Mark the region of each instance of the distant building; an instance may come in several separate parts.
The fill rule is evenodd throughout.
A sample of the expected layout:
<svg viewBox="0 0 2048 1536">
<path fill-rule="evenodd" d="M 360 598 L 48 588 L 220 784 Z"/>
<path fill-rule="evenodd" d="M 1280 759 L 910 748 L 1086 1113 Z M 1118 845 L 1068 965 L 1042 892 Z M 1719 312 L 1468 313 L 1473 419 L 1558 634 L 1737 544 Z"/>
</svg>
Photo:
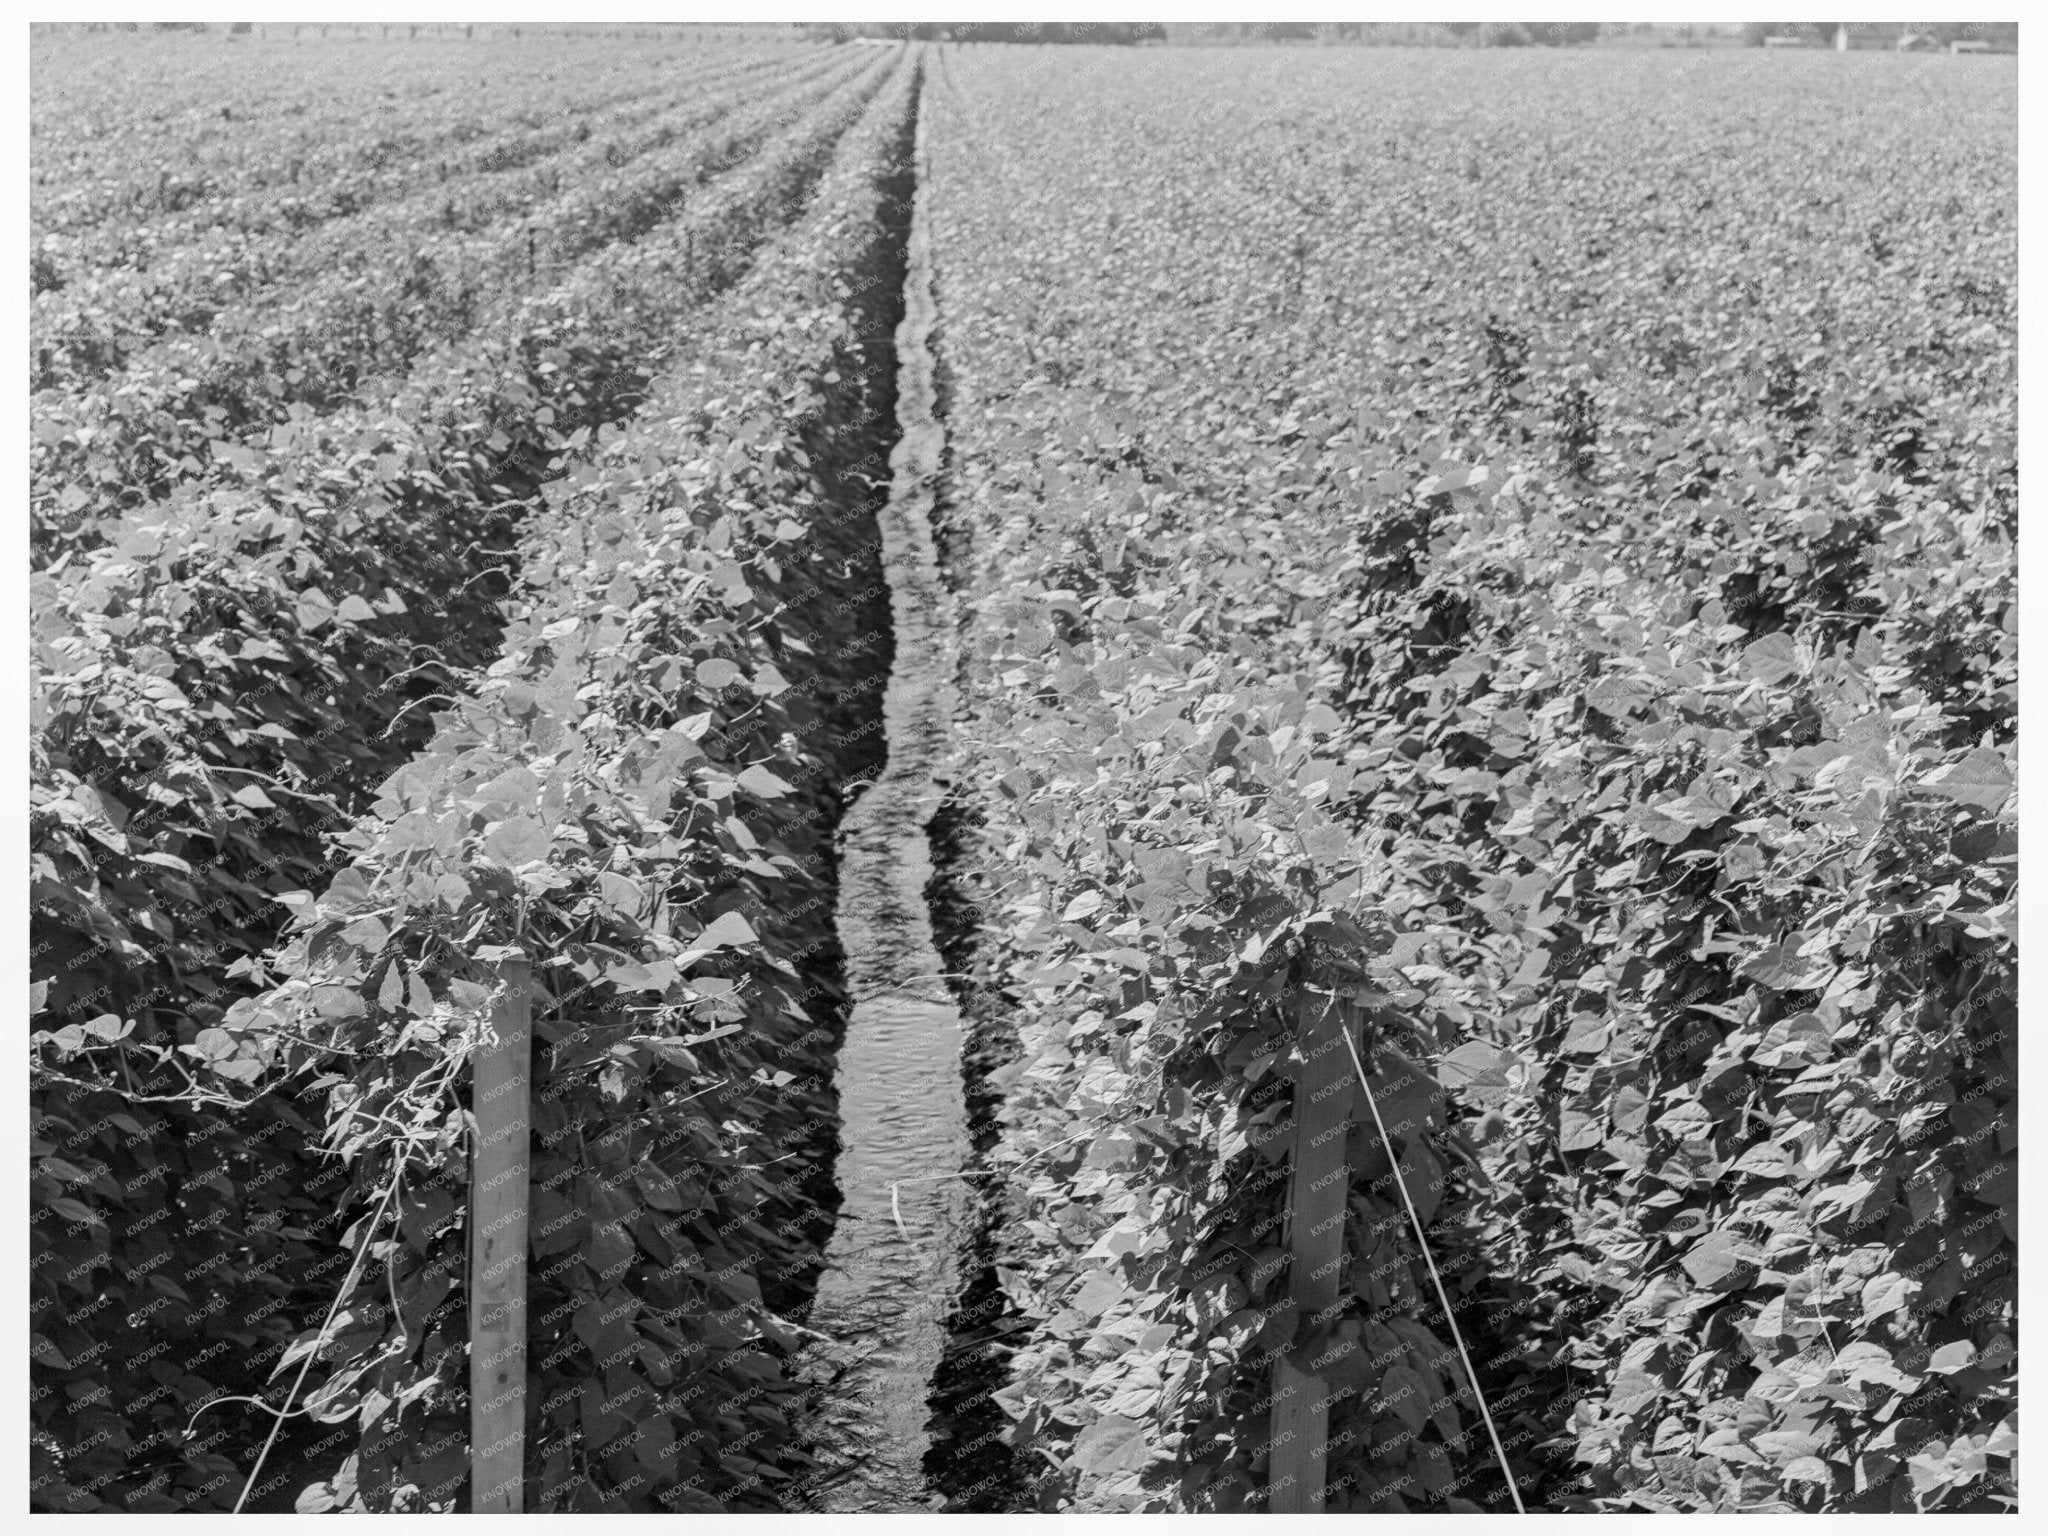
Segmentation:
<svg viewBox="0 0 2048 1536">
<path fill-rule="evenodd" d="M 1873 49 L 1905 52 L 2014 53 L 2018 45 L 2018 25 L 2010 22 L 1969 22 L 1913 23 L 1875 22 L 1800 24 L 1751 22 L 1741 25 L 1740 36 L 1748 46 L 1770 48 L 1833 48 L 1838 51 Z"/>
</svg>

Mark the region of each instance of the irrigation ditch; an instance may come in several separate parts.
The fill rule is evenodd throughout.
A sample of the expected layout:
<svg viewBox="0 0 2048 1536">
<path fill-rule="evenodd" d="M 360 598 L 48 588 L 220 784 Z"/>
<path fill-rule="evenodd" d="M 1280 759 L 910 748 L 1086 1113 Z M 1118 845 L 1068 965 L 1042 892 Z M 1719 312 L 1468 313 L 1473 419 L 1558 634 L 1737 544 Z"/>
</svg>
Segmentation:
<svg viewBox="0 0 2048 1536">
<path fill-rule="evenodd" d="M 959 1336 L 972 1326 L 980 1202 L 972 1186 L 976 1153 L 962 1068 L 967 1029 L 948 974 L 960 959 L 956 924 L 934 923 L 933 898 L 947 880 L 936 860 L 932 827 L 947 799 L 944 772 L 956 691 L 955 624 L 932 527 L 944 458 L 933 347 L 937 322 L 922 167 L 924 118 L 914 107 L 907 169 L 915 181 L 898 234 L 904 255 L 903 307 L 894 332 L 898 437 L 890 452 L 890 493 L 877 522 L 890 608 L 891 660 L 882 708 L 885 764 L 840 822 L 837 923 L 852 1008 L 837 1058 L 836 1216 L 808 1325 L 824 1338 L 805 1367 L 820 1389 L 808 1447 L 820 1464 L 810 1503 L 820 1511 L 878 1512 L 946 1508 L 963 1481 L 949 1453 L 966 1421 L 948 1413 L 946 1397 L 975 1397 L 980 1384 L 959 1378 Z"/>
</svg>

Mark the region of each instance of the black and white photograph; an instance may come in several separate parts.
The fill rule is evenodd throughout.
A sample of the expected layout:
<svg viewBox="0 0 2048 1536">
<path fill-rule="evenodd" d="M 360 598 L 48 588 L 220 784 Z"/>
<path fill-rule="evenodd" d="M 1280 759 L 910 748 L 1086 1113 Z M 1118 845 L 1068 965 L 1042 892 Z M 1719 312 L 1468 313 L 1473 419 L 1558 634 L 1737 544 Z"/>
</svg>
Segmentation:
<svg viewBox="0 0 2048 1536">
<path fill-rule="evenodd" d="M 523 1515 L 855 1517 L 2018 1514 L 2020 25 L 2015 20 L 1433 19 L 1317 14 L 856 20 L 805 9 L 27 20 L 28 682 L 26 1501 L 29 1515 Z"/>
</svg>

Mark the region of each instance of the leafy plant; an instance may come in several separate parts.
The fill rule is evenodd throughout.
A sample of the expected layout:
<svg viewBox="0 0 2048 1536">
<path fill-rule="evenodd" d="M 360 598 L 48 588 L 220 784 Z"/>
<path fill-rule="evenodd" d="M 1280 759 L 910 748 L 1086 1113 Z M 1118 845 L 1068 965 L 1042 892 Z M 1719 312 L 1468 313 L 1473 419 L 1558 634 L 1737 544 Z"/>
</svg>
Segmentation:
<svg viewBox="0 0 2048 1536">
<path fill-rule="evenodd" d="M 1009 1404 L 1048 1509 L 1246 1507 L 1262 1496 L 1260 1399 L 1284 1316 L 1283 1168 L 1226 1138 L 1285 1126 L 1293 1017 L 1320 985 L 1288 942 L 1326 908 L 1385 923 L 1392 948 L 1359 961 L 1385 1001 L 1366 1047 L 1406 1053 L 1444 1092 L 1430 1238 L 1523 1499 L 1548 1509 L 1977 1509 L 2009 1503 L 2014 1430 L 2014 772 L 2013 347 L 1995 300 L 2012 271 L 2010 78 L 1969 85 L 1922 120 L 1868 82 L 1837 77 L 1796 100 L 1753 59 L 1720 66 L 1474 57 L 1454 115 L 1430 71 L 1400 53 L 1285 58 L 1294 117 L 1271 119 L 1281 61 L 1189 51 L 1130 65 L 946 55 L 935 133 L 953 459 L 946 541 L 971 619 L 970 718 L 958 780 L 980 816 L 984 976 L 1014 1001 L 1024 1059 L 1005 1077 L 1014 1221 L 1003 1273 L 1034 1330 L 1012 1353 Z M 1333 1508 L 1500 1507 L 1507 1494 L 1440 1343 L 1449 1327 L 1380 1217 L 1373 1147 L 1357 1147 L 1347 1284 L 1377 1271 L 1389 1294 L 1351 1288 L 1345 1316 L 1379 1371 L 1333 1419 Z M 1293 258 L 1310 206 L 1353 235 L 1305 277 Z M 1966 214 L 1923 156 L 1932 142 L 1976 177 Z M 1233 1282 L 1206 1308 L 1183 1280 L 1212 1262 Z M 1034 354 L 1048 334 L 1089 338 L 1056 373 Z M 1373 134 L 1384 160 L 1340 175 L 1340 148 Z M 1828 234 L 1883 219 L 1882 252 Z M 1424 1387 L 1384 1390 L 1396 1364 Z M 1265 928 L 1228 927 L 1262 901 Z"/>
</svg>

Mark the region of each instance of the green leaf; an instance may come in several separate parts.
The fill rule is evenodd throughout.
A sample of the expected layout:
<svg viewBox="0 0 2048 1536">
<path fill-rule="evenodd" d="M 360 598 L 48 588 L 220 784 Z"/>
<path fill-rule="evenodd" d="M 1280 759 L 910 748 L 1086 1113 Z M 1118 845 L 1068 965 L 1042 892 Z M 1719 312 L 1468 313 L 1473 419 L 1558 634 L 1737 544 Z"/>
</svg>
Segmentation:
<svg viewBox="0 0 2048 1536">
<path fill-rule="evenodd" d="M 1803 958 L 1797 953 L 1807 936 L 1796 934 L 1775 944 L 1742 965 L 1739 973 L 1775 991 L 1800 991 L 1813 989 L 1823 983 L 1834 967 L 1824 958 Z"/>
<path fill-rule="evenodd" d="M 1919 1281 L 1901 1274 L 1885 1273 L 1867 1280 L 1862 1290 L 1862 1322 L 1865 1327 L 1880 1318 L 1908 1307 L 1921 1286 Z"/>
<path fill-rule="evenodd" d="M 1107 1271 L 1094 1271 L 1087 1275 L 1080 1286 L 1066 1297 L 1067 1305 L 1089 1318 L 1097 1318 L 1128 1294 L 1127 1288 L 1117 1276 Z"/>
<path fill-rule="evenodd" d="M 637 915 L 645 901 L 645 893 L 639 884 L 628 878 L 611 872 L 601 872 L 597 880 L 599 895 L 606 905 L 617 911 L 630 915 Z"/>
<path fill-rule="evenodd" d="M 1948 799 L 1995 812 L 2003 805 L 2014 787 L 2015 779 L 2003 756 L 1994 749 L 1976 748 L 1969 751 L 1958 761 L 1941 766 L 1921 780 L 1922 787 Z"/>
<path fill-rule="evenodd" d="M 1165 736 L 1181 723 L 1181 706 L 1168 703 L 1159 705 L 1132 720 L 1127 727 L 1133 739 L 1142 742 L 1150 742 Z"/>
<path fill-rule="evenodd" d="M 1697 1140 L 1711 1134 L 1716 1124 L 1714 1117 L 1696 1100 L 1684 1100 L 1654 1121 L 1657 1128 L 1678 1140 Z"/>
<path fill-rule="evenodd" d="M 1754 1436 L 1751 1442 L 1753 1446 L 1774 1461 L 1782 1464 L 1813 1455 L 1822 1448 L 1822 1442 L 1817 1436 L 1799 1431 L 1779 1429 L 1760 1433 Z"/>
<path fill-rule="evenodd" d="M 1977 1353 L 1974 1345 L 1966 1340 L 1944 1344 L 1932 1352 L 1925 1366 L 1926 1372 L 1945 1375 L 1969 1368 L 1975 1361 Z"/>
<path fill-rule="evenodd" d="M 1419 1138 L 1408 1142 L 1401 1152 L 1399 1167 L 1404 1186 L 1419 1218 L 1427 1226 L 1441 1202 L 1444 1192 L 1444 1173 L 1442 1163 Z"/>
<path fill-rule="evenodd" d="M 1817 1457 L 1808 1455 L 1796 1459 L 1785 1465 L 1781 1474 L 1787 1482 L 1802 1482 L 1814 1484 L 1826 1488 L 1832 1486 L 1834 1479 L 1833 1474 L 1826 1462 Z"/>
<path fill-rule="evenodd" d="M 523 809 L 537 806 L 544 788 L 538 775 L 522 764 L 515 764 L 471 792 L 468 798 L 483 802 L 502 802 L 516 808 Z"/>
<path fill-rule="evenodd" d="M 543 1257 L 582 1247 L 589 1231 L 590 1215 L 556 1190 L 540 1188 L 535 1190 L 530 1219 L 529 1233 L 533 1254 Z"/>
<path fill-rule="evenodd" d="M 1431 1395 L 1428 1385 L 1417 1371 L 1406 1362 L 1397 1362 L 1388 1369 L 1382 1379 L 1375 1404 L 1376 1411 L 1394 1415 L 1412 1434 L 1419 1435 L 1427 1424 L 1431 1409 Z"/>
<path fill-rule="evenodd" d="M 699 935 L 689 941 L 686 953 L 677 963 L 723 948 L 756 943 L 757 936 L 746 920 L 737 913 L 729 912 L 716 917 Z"/>
<path fill-rule="evenodd" d="M 1447 1089 L 1500 1088 L 1509 1086 L 1507 1068 L 1518 1060 L 1511 1053 L 1487 1042 L 1472 1040 L 1464 1043 L 1440 1059 L 1437 1078 Z"/>
<path fill-rule="evenodd" d="M 307 587 L 296 598 L 296 617 L 300 627 L 310 632 L 317 630 L 334 619 L 336 612 L 335 607 L 317 587 Z"/>
<path fill-rule="evenodd" d="M 739 786 L 762 798 L 777 798 L 791 792 L 792 786 L 760 766 L 749 766 L 737 775 L 736 782 Z"/>
<path fill-rule="evenodd" d="M 633 1454 L 640 1467 L 657 1483 L 676 1477 L 677 1467 L 674 1452 L 676 1440 L 674 1427 L 670 1420 L 657 1415 L 642 1418 L 638 1424 Z"/>
<path fill-rule="evenodd" d="M 1897 1366 L 1891 1353 L 1878 1344 L 1866 1341 L 1854 1341 L 1843 1346 L 1834 1362 L 1851 1386 L 1868 1380 L 1891 1386 L 1902 1392 L 1911 1392 L 1917 1388 L 1919 1382 Z"/>
<path fill-rule="evenodd" d="M 1695 1235 L 1708 1225 L 1707 1217 L 1699 1211 L 1686 1209 L 1675 1212 L 1665 1224 L 1660 1234 L 1667 1239 L 1675 1241 L 1680 1238 Z"/>
<path fill-rule="evenodd" d="M 1789 634 L 1778 632 L 1763 637 L 1745 648 L 1741 657 L 1741 669 L 1745 677 L 1768 684 L 1776 684 L 1800 672 L 1800 661 L 1796 644 Z"/>
<path fill-rule="evenodd" d="M 1560 1149 L 1564 1151 L 1580 1151 L 1599 1146 L 1605 1139 L 1604 1127 L 1598 1117 L 1582 1109 L 1566 1106 L 1560 1113 Z"/>
<path fill-rule="evenodd" d="M 1614 1092 L 1609 1101 L 1613 1125 L 1619 1131 L 1631 1134 L 1641 1131 L 1647 1123 L 1650 1106 L 1649 1100 L 1639 1088 L 1629 1083 Z"/>
<path fill-rule="evenodd" d="M 1755 1275 L 1761 1256 L 1758 1250 L 1747 1240 L 1725 1232 L 1714 1232 L 1694 1242 L 1682 1255 L 1681 1264 L 1697 1285 L 1714 1290 L 1732 1290 L 1738 1288 Z"/>
<path fill-rule="evenodd" d="M 315 1009 L 321 1017 L 328 1019 L 361 1017 L 366 1011 L 362 999 L 351 986 L 331 984 L 316 987 L 311 994 Z"/>
<path fill-rule="evenodd" d="M 117 1041 L 130 1035 L 135 1028 L 135 1020 L 124 1019 L 114 1014 L 109 1013 L 100 1015 L 82 1025 L 84 1032 L 109 1042 Z"/>
<path fill-rule="evenodd" d="M 1102 892 L 1093 888 L 1082 892 L 1071 900 L 1062 911 L 1060 920 L 1066 922 L 1081 921 L 1101 910 L 1105 904 Z"/>
<path fill-rule="evenodd" d="M 222 1029 L 209 1027 L 199 1031 L 192 1045 L 185 1049 L 202 1060 L 217 1061 L 233 1058 L 237 1048 L 234 1037 Z"/>
<path fill-rule="evenodd" d="M 1760 1142 L 1747 1149 L 1732 1165 L 1732 1171 L 1750 1174 L 1760 1178 L 1783 1178 L 1792 1171 L 1796 1161 L 1791 1151 L 1779 1144 L 1771 1142 Z"/>
<path fill-rule="evenodd" d="M 1145 1427 L 1141 1422 L 1113 1414 L 1104 1414 L 1084 1428 L 1074 1442 L 1073 1464 L 1099 1479 L 1142 1470 L 1149 1460 L 1149 1451 L 1145 1441 Z"/>
<path fill-rule="evenodd" d="M 484 841 L 484 851 L 498 862 L 508 867 L 523 865 L 545 857 L 553 843 L 548 831 L 539 821 L 529 817 L 518 816 L 499 823 Z"/>
<path fill-rule="evenodd" d="M 583 1304 L 574 1314 L 573 1327 L 577 1336 L 598 1360 L 619 1359 L 635 1351 L 639 1337 L 633 1323 L 639 1309 L 636 1298 L 622 1290 L 610 1289 Z"/>
<path fill-rule="evenodd" d="M 1382 1046 L 1376 1051 L 1369 1077 L 1370 1090 L 1388 1135 L 1398 1144 L 1410 1138 L 1429 1135 L 1433 1124 L 1440 1124 L 1444 1115 L 1442 1089 L 1435 1072 L 1429 1071 L 1390 1046 Z"/>
<path fill-rule="evenodd" d="M 1946 1488 L 1955 1478 L 1956 1465 L 1949 1455 L 1947 1444 L 1935 1439 L 1922 1451 L 1910 1457 L 1907 1464 L 1914 1494 L 1922 1498 Z"/>
<path fill-rule="evenodd" d="M 1809 1012 L 1793 1016 L 1773 1025 L 1749 1059 L 1755 1065 L 1773 1068 L 1825 1060 L 1831 1053 L 1829 1031 L 1817 1015 Z"/>
<path fill-rule="evenodd" d="M 634 1182 L 649 1205 L 658 1211 L 679 1212 L 684 1208 L 683 1197 L 674 1180 L 665 1172 L 653 1164 L 643 1164 L 634 1171 Z"/>
</svg>

